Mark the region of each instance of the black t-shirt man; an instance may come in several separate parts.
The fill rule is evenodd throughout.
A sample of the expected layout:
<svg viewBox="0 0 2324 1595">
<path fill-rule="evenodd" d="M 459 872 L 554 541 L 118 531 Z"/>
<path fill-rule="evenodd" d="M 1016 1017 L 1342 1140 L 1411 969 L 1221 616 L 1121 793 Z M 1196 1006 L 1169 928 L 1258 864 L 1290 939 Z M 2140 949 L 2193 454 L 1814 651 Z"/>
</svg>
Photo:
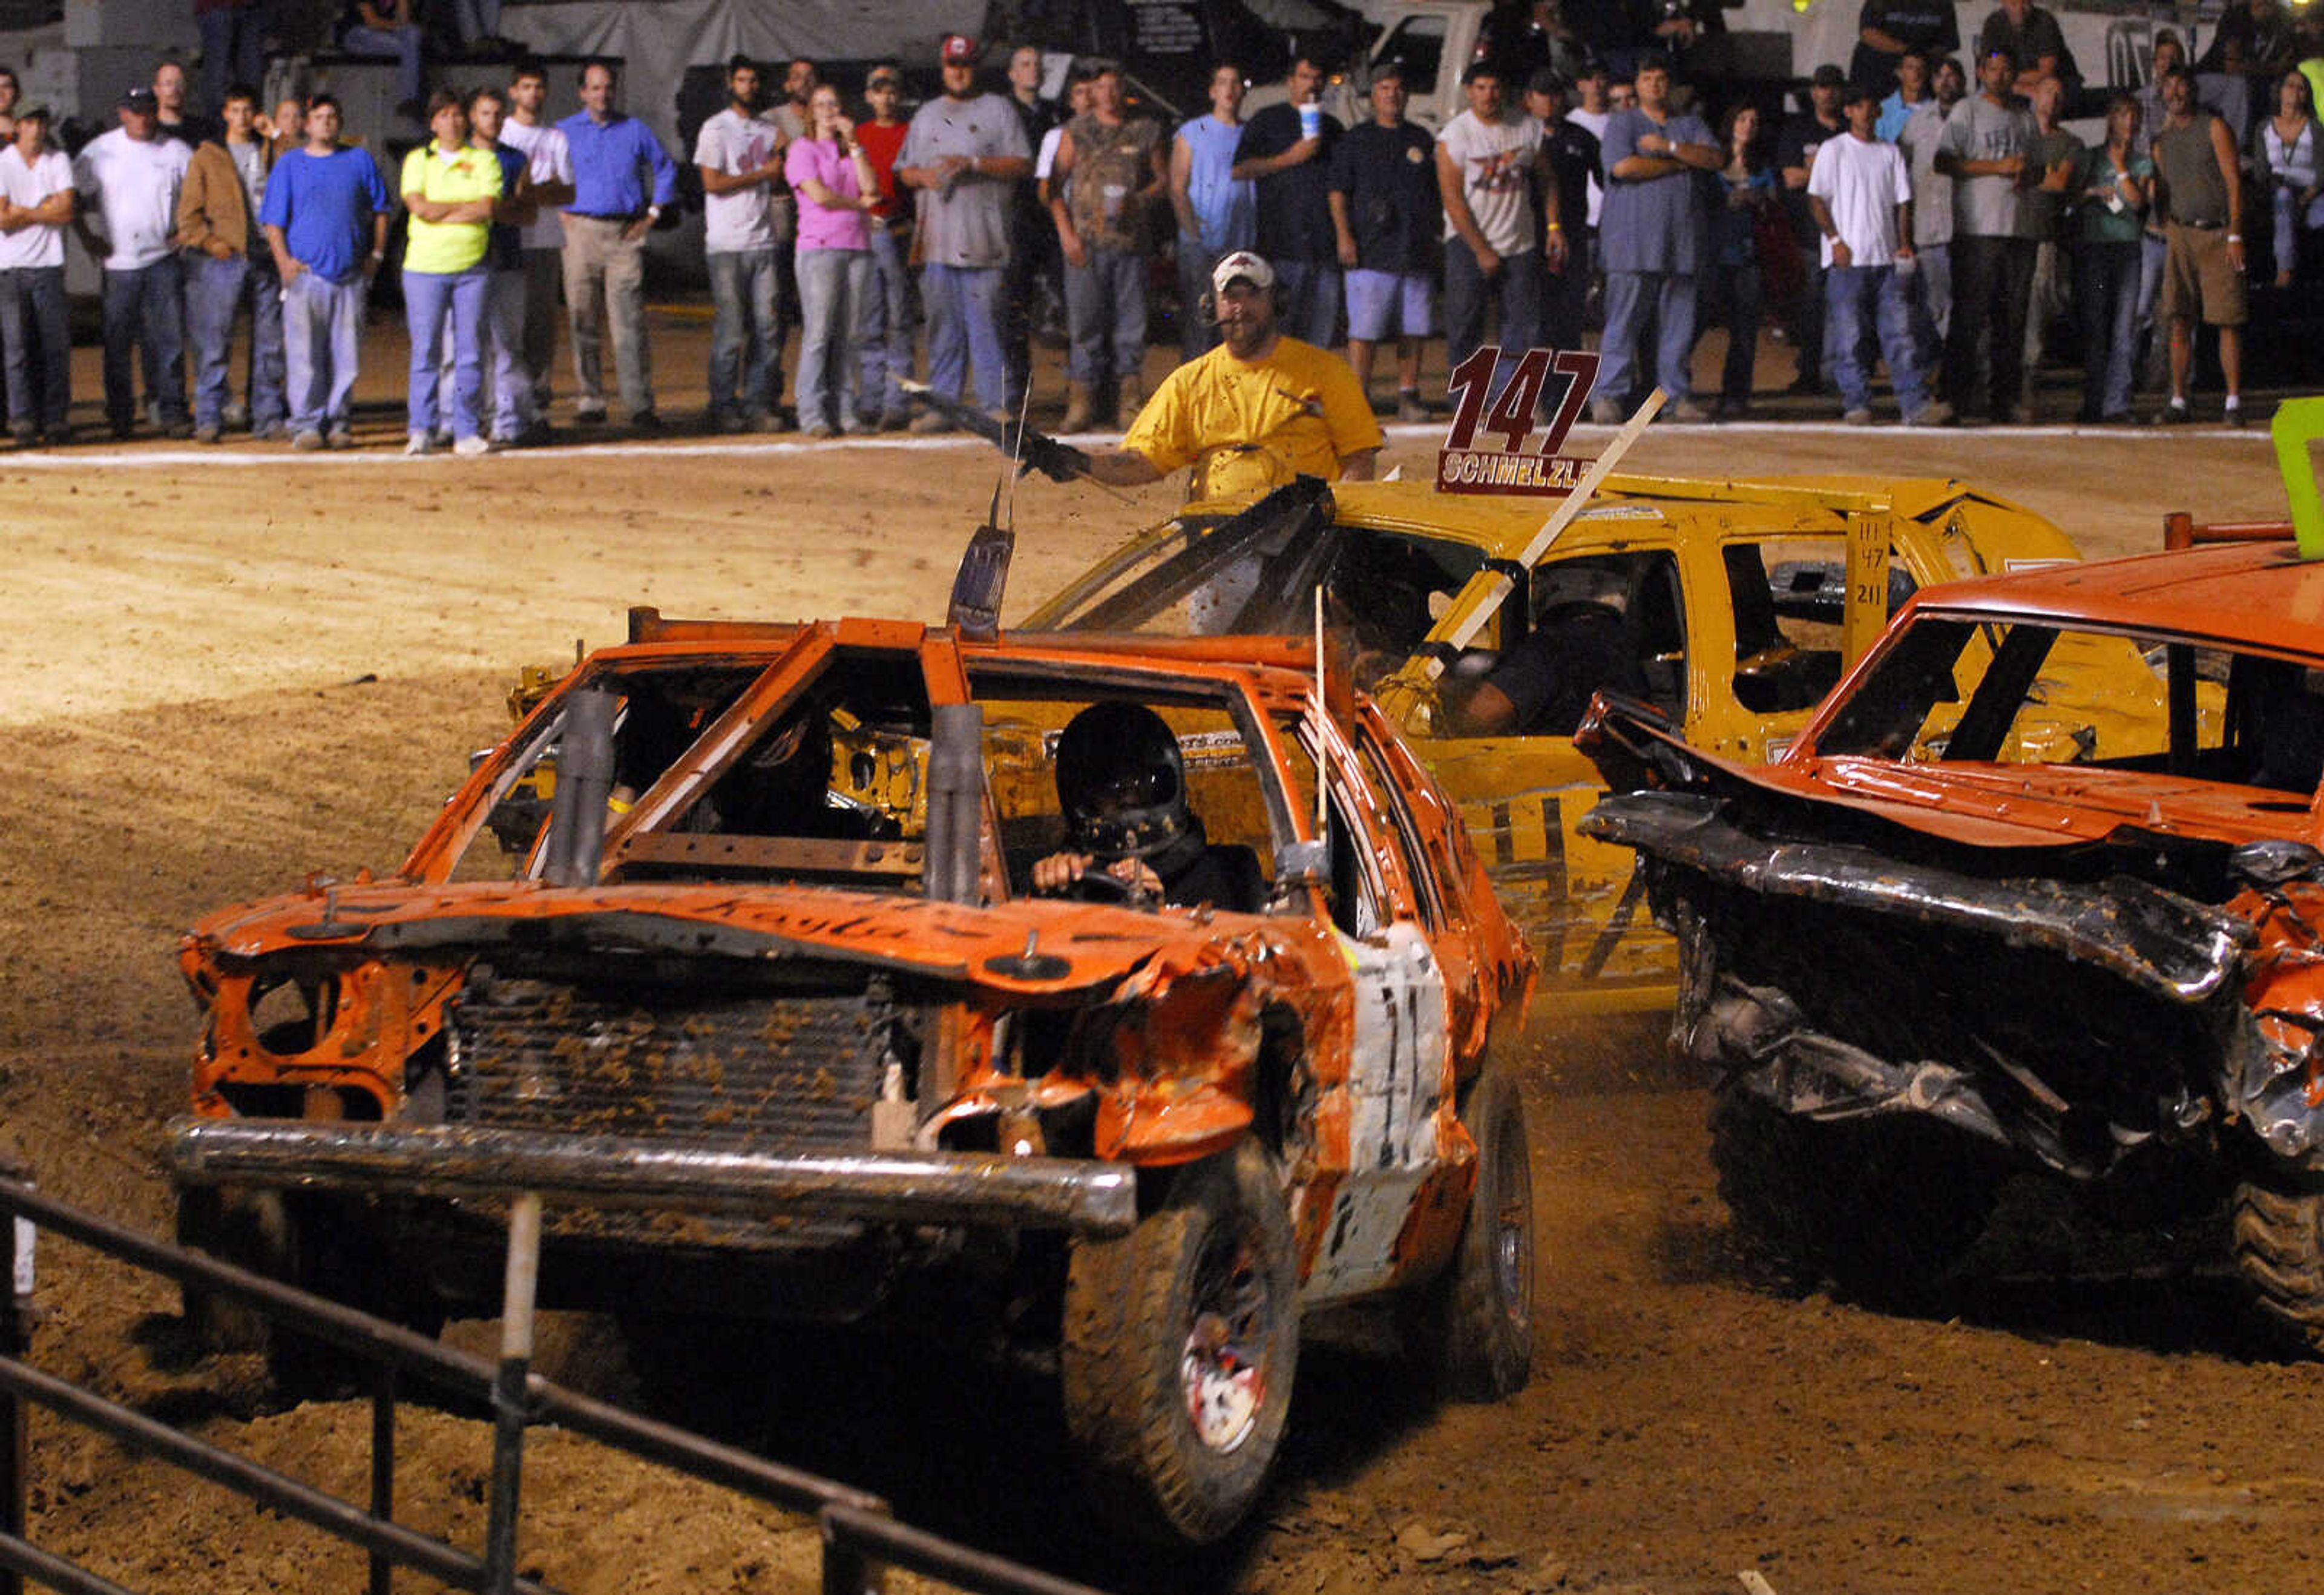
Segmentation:
<svg viewBox="0 0 2324 1595">
<path fill-rule="evenodd" d="M 1812 109 L 1790 115 L 1785 121 L 1777 138 L 1775 166 L 1778 171 L 1812 166 L 1814 152 L 1821 144 L 1845 134 L 1846 122 L 1823 123 Z M 1797 235 L 1804 244 L 1820 237 L 1821 231 L 1813 217 L 1805 189 L 1784 189 L 1784 203 Z"/>
<path fill-rule="evenodd" d="M 1323 143 L 1315 158 L 1257 179 L 1257 252 L 1271 262 L 1294 261 L 1337 264 L 1337 240 L 1329 208 L 1330 175 L 1338 143 L 1345 136 L 1339 121 L 1326 114 L 1321 120 Z M 1237 161 L 1278 156 L 1301 141 L 1298 107 L 1282 102 L 1261 110 L 1245 125 L 1237 151 Z"/>
<path fill-rule="evenodd" d="M 1593 134 L 1563 115 L 1555 122 L 1545 126 L 1544 147 L 1557 183 L 1559 197 L 1558 219 L 1569 239 L 1580 239 L 1588 233 L 1588 189 L 1600 170 L 1601 153 L 1600 141 Z"/>
<path fill-rule="evenodd" d="M 1862 31 L 1876 30 L 1896 41 L 1904 50 L 1922 49 L 1933 60 L 1960 52 L 1958 20 L 1952 0 L 1865 0 L 1858 16 L 1859 37 L 1850 60 L 1849 82 L 1884 98 L 1896 88 L 1896 62 L 1903 51 L 1891 54 L 1877 49 L 1860 39 Z"/>
<path fill-rule="evenodd" d="M 1360 124 L 1338 139 L 1330 164 L 1327 189 L 1342 195 L 1358 250 L 1357 269 L 1400 274 L 1429 273 L 1436 270 L 1443 224 L 1440 195 L 1434 161 L 1434 141 L 1426 130 L 1406 120 L 1389 129 L 1374 122 Z"/>
</svg>

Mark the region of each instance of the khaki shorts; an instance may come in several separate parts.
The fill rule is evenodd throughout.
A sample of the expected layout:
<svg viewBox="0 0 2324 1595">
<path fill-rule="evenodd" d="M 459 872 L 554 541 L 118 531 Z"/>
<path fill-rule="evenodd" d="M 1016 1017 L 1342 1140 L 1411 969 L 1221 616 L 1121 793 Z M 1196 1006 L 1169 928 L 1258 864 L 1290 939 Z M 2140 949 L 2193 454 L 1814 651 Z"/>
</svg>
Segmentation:
<svg viewBox="0 0 2324 1595">
<path fill-rule="evenodd" d="M 2241 327 L 2248 318 L 2247 293 L 2243 274 L 2230 261 L 2226 228 L 2202 229 L 2171 222 L 2165 226 L 2166 251 L 2159 314 L 2165 319 L 2200 320 L 2215 327 Z"/>
</svg>

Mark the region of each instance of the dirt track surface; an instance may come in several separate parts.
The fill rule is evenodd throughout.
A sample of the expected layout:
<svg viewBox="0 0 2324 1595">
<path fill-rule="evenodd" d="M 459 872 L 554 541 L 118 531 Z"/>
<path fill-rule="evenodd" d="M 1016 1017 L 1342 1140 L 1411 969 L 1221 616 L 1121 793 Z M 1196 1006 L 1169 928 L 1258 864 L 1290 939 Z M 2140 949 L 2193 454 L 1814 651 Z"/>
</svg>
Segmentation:
<svg viewBox="0 0 2324 1595">
<path fill-rule="evenodd" d="M 1544 1246 L 1533 1385 L 1503 1406 L 1434 1409 L 1401 1393 L 1395 1362 L 1357 1348 L 1311 1356 L 1279 1483 L 1255 1528 L 1210 1562 L 1169 1570 L 1076 1536 L 1045 1388 L 922 1345 L 833 1334 L 779 1341 L 748 1380 L 720 1369 L 714 1399 L 732 1436 L 893 1496 L 910 1517 L 1115 1589 L 1731 1591 L 1749 1568 L 1781 1591 L 2290 1590 L 2317 1586 L 2315 1414 L 2324 1368 L 2269 1360 L 2239 1336 L 2221 1287 L 2174 1254 L 2096 1244 L 2030 1206 L 1990 1239 L 1984 1283 L 1944 1323 L 1896 1318 L 1758 1289 L 1737 1265 L 1705 1155 L 1703 1081 L 1665 1061 L 1653 1023 L 1565 1029 L 1549 1014 L 1525 1065 Z M 0 646 L 12 817 L 0 836 L 0 1113 L 48 1188 L 157 1232 L 170 1223 L 156 1130 L 181 1102 L 192 1016 L 173 969 L 174 936 L 199 911 L 324 871 L 390 867 L 505 718 L 500 699 L 515 668 L 617 637 L 628 604 L 727 617 L 939 613 L 954 556 L 991 490 L 992 457 L 967 444 L 659 447 L 425 462 L 224 452 L 0 467 L 10 526 L 10 599 Z M 1631 463 L 1672 473 L 1856 469 L 1959 475 L 2056 517 L 2092 554 L 2154 547 L 2166 508 L 2225 519 L 2282 512 L 2264 438 L 1907 434 L 1658 429 Z M 524 1563 L 575 1591 L 808 1589 L 816 1549 L 804 1526 L 555 1435 L 534 1437 Z M 44 1423 L 35 1430 L 33 1538 L 136 1588 L 225 1592 L 360 1588 L 359 1559 L 293 1525 Z M 37 1360 L 360 1498 L 368 1421 L 356 1403 L 272 1411 L 254 1369 L 226 1360 L 176 1368 L 161 1353 L 173 1298 L 54 1242 L 45 1245 Z M 1173 498 L 1157 487 L 1129 504 L 1034 481 L 1018 497 L 1017 611 Z M 479 1424 L 422 1408 L 403 1419 L 402 1516 L 478 1544 L 487 1442 Z M 600 1324 L 558 1323 L 548 1370 L 622 1395 L 630 1378 Z M 1388 461 L 1425 470 L 1434 440 L 1400 433 Z"/>
</svg>

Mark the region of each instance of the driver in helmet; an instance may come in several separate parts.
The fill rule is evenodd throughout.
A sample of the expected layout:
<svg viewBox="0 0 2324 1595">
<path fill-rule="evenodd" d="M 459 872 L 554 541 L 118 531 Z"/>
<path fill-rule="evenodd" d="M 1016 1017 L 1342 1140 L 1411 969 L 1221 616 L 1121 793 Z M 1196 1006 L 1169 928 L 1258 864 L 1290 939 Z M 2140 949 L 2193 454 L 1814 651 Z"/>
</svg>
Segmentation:
<svg viewBox="0 0 2324 1595">
<path fill-rule="evenodd" d="M 1059 738 L 1056 766 L 1057 788 L 1068 831 L 1068 848 L 1035 862 L 1033 890 L 1043 895 L 1069 895 L 1089 877 L 1109 877 L 1123 890 L 1176 907 L 1208 903 L 1231 911 L 1259 912 L 1265 903 L 1265 886 L 1256 856 L 1248 846 L 1210 846 L 1201 821 L 1187 807 L 1182 758 L 1176 738 L 1160 716 L 1144 705 L 1113 701 L 1093 705 L 1076 714 Z"/>
</svg>

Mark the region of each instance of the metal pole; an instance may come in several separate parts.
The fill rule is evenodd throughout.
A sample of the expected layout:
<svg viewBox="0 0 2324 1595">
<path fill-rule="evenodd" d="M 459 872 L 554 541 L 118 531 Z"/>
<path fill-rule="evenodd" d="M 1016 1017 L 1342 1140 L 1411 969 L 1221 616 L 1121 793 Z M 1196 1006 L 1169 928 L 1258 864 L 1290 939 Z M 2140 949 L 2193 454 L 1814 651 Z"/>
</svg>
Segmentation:
<svg viewBox="0 0 2324 1595">
<path fill-rule="evenodd" d="M 0 1311 L 0 1356 L 20 1360 L 29 1350 L 32 1299 L 34 1281 L 34 1228 L 28 1220 L 11 1214 L 0 1218 L 0 1261 L 5 1261 L 9 1296 L 5 1311 Z M 13 1389 L 0 1390 L 0 1533 L 21 1542 L 26 1534 L 29 1475 L 28 1406 Z M 0 1595 L 23 1595 L 23 1574 L 13 1567 L 0 1568 Z M 29 1187 L 30 1173 L 10 1160 L 0 1164 L 0 1175 Z"/>
<path fill-rule="evenodd" d="M 882 1595 L 885 1579 L 861 1545 L 834 1517 L 828 1506 L 818 1514 L 818 1527 L 822 1535 L 821 1595 Z"/>
<path fill-rule="evenodd" d="M 383 1522 L 394 1521 L 396 1369 L 391 1364 L 380 1364 L 373 1369 L 370 1506 L 373 1516 Z M 382 1552 L 374 1547 L 369 1557 L 369 1595 L 392 1595 L 393 1563 Z"/>
<path fill-rule="evenodd" d="M 501 1358 L 491 1395 L 495 1424 L 489 1517 L 485 1552 L 485 1590 L 491 1595 L 510 1595 L 514 1588 L 522 1443 L 526 1418 L 526 1386 L 533 1347 L 541 1221 L 541 1199 L 537 1192 L 519 1192 L 512 1201 L 504 1287 Z"/>
</svg>

